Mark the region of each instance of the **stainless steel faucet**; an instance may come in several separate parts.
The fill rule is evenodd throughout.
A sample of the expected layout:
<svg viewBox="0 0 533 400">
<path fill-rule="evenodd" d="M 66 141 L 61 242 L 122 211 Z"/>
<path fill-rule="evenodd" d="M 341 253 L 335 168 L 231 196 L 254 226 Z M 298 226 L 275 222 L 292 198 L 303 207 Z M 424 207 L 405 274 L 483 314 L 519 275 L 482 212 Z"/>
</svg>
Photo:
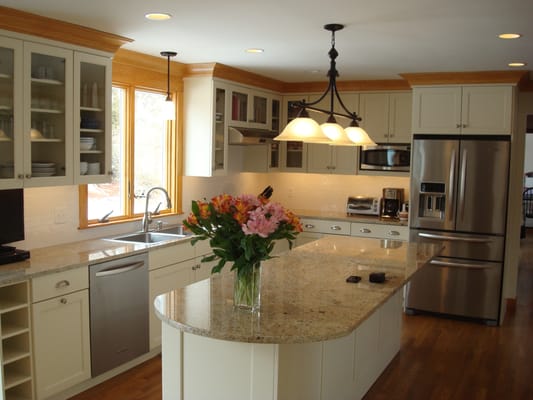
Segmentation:
<svg viewBox="0 0 533 400">
<path fill-rule="evenodd" d="M 148 232 L 150 223 L 152 222 L 152 213 L 148 211 L 149 201 L 150 196 L 151 192 L 155 190 L 159 190 L 163 192 L 165 194 L 167 202 L 167 208 L 171 208 L 172 207 L 170 197 L 167 191 L 162 187 L 153 187 L 148 190 L 148 191 L 146 195 L 146 199 L 145 210 L 144 215 L 142 221 L 142 231 L 144 232 Z"/>
</svg>

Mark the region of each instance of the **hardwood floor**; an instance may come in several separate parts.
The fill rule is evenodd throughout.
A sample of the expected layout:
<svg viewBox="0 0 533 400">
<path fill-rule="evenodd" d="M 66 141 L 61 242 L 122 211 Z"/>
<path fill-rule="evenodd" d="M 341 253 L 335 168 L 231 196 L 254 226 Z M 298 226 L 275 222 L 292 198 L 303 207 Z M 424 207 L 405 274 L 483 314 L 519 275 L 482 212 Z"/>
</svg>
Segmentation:
<svg viewBox="0 0 533 400">
<path fill-rule="evenodd" d="M 503 325 L 499 327 L 488 327 L 480 324 L 420 315 L 414 316 L 405 316 L 401 351 L 365 396 L 365 400 L 533 400 L 533 376 L 531 366 L 533 362 L 533 268 L 533 230 L 529 230 L 526 239 L 522 239 L 522 250 L 518 281 L 516 309 L 512 314 L 508 314 Z M 161 400 L 161 357 L 156 357 L 143 364 L 70 399 L 75 400 Z"/>
</svg>

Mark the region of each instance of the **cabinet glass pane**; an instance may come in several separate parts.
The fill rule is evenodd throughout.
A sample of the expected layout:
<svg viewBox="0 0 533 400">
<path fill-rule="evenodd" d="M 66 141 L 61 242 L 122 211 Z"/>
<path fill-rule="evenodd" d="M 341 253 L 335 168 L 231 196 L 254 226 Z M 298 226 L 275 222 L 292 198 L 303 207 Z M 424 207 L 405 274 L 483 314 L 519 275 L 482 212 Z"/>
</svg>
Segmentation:
<svg viewBox="0 0 533 400">
<path fill-rule="evenodd" d="M 231 119 L 234 121 L 238 121 L 247 122 L 248 120 L 247 112 L 248 102 L 248 95 L 243 93 L 233 92 L 232 95 L 232 115 Z"/>
<path fill-rule="evenodd" d="M 14 178 L 14 158 L 13 113 L 14 81 L 14 50 L 0 47 L 0 179 L 7 179 Z"/>
<path fill-rule="evenodd" d="M 65 148 L 65 138 L 66 134 L 65 109 L 66 96 L 65 85 L 65 58 L 35 53 L 31 54 L 31 149 L 32 177 L 36 178 L 47 176 L 65 176 L 66 153 Z"/>
<path fill-rule="evenodd" d="M 287 141 L 286 167 L 291 168 L 303 168 L 303 142 L 295 141 Z"/>
<path fill-rule="evenodd" d="M 270 144 L 269 168 L 278 168 L 279 166 L 280 149 L 280 145 L 279 142 L 274 142 Z"/>
<path fill-rule="evenodd" d="M 267 120 L 267 99 L 264 97 L 257 96 L 253 96 L 253 111 L 254 113 L 253 118 L 253 122 L 262 124 L 266 124 Z"/>
<path fill-rule="evenodd" d="M 226 117 L 225 113 L 226 105 L 226 89 L 217 88 L 215 95 L 215 122 L 214 133 L 213 170 L 224 170 L 225 148 L 225 125 Z"/>
<path fill-rule="evenodd" d="M 105 102 L 106 66 L 82 62 L 80 66 L 80 110 L 80 136 L 74 140 L 79 140 L 80 155 L 79 160 L 81 164 L 79 170 L 81 175 L 90 174 L 96 175 L 105 173 L 105 112 Z"/>
<path fill-rule="evenodd" d="M 272 100 L 272 119 L 271 123 L 272 127 L 272 131 L 277 132 L 279 133 L 280 129 L 280 101 L 278 100 Z"/>
</svg>

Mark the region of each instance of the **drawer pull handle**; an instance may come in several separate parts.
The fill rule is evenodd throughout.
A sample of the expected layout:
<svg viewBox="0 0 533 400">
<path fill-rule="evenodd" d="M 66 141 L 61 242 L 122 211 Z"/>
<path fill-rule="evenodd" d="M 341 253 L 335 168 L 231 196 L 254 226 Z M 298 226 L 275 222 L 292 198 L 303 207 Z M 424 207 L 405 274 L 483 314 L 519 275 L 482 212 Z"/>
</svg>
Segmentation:
<svg viewBox="0 0 533 400">
<path fill-rule="evenodd" d="M 331 230 L 336 231 L 342 230 L 342 228 L 341 227 L 337 225 L 334 225 L 330 227 Z"/>
<path fill-rule="evenodd" d="M 372 231 L 370 229 L 366 228 L 361 228 L 360 231 L 362 233 L 371 233 Z"/>
<path fill-rule="evenodd" d="M 67 304 L 67 299 L 65 298 L 61 298 L 60 303 L 63 304 Z"/>
<path fill-rule="evenodd" d="M 311 224 L 305 224 L 304 227 L 310 229 L 315 227 L 315 225 Z"/>
<path fill-rule="evenodd" d="M 70 282 L 67 280 L 62 280 L 58 282 L 57 282 L 55 286 L 57 290 L 58 289 L 63 288 L 70 286 Z"/>
<path fill-rule="evenodd" d="M 393 230 L 391 232 L 390 230 L 388 234 L 391 236 L 398 236 L 401 234 L 397 231 Z"/>
</svg>

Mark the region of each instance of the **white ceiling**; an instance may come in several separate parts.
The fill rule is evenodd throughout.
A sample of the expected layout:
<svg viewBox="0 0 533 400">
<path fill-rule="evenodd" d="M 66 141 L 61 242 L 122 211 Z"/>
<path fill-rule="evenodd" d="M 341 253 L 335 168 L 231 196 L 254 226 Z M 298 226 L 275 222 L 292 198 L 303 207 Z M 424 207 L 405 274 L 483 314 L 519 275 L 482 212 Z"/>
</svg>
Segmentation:
<svg viewBox="0 0 533 400">
<path fill-rule="evenodd" d="M 533 2 L 529 0 L 278 0 L 91 0 L 0 0 L 1 5 L 125 36 L 134 40 L 126 49 L 159 56 L 160 51 L 169 50 L 178 51 L 178 56 L 173 60 L 185 63 L 217 62 L 287 82 L 326 80 L 325 75 L 329 66 L 330 33 L 322 29 L 326 23 L 342 23 L 346 28 L 336 33 L 336 47 L 339 53 L 337 68 L 340 74 L 339 80 L 380 79 L 398 79 L 398 73 L 419 72 L 506 70 L 508 62 L 521 61 L 529 63 L 524 69 L 533 69 Z M 169 13 L 174 17 L 167 21 L 157 22 L 146 20 L 144 14 L 156 11 Z M 504 32 L 517 32 L 524 35 L 519 40 L 500 40 L 497 35 Z M 247 54 L 244 49 L 256 46 L 265 50 L 263 54 Z"/>
</svg>

